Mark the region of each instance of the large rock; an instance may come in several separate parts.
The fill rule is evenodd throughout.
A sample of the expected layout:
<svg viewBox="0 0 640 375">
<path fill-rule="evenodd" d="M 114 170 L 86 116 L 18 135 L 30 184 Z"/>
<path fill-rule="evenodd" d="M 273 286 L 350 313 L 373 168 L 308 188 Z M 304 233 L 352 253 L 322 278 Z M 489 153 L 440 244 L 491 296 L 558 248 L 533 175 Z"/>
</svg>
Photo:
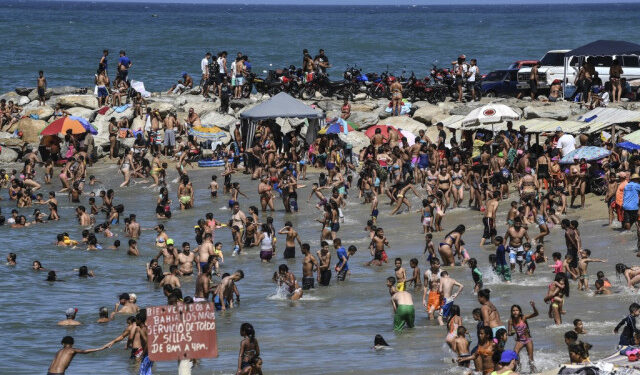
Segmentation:
<svg viewBox="0 0 640 375">
<path fill-rule="evenodd" d="M 198 103 L 194 102 L 192 103 L 188 103 L 181 108 L 186 112 L 188 112 L 189 108 L 193 108 L 195 113 L 202 117 L 202 116 L 207 114 L 211 112 L 215 112 L 219 110 L 220 106 L 219 100 L 214 102 L 202 102 Z"/>
<path fill-rule="evenodd" d="M 144 119 L 142 119 L 138 116 L 136 116 L 133 120 L 130 127 L 133 131 L 137 131 L 145 129 L 144 128 L 146 123 Z"/>
<path fill-rule="evenodd" d="M 449 111 L 449 115 L 460 115 L 465 116 L 469 114 L 470 112 L 479 107 L 481 107 L 481 105 L 477 103 L 473 103 L 475 104 L 465 105 L 458 105 Z"/>
<path fill-rule="evenodd" d="M 31 100 L 26 96 L 21 96 L 17 103 L 19 106 L 23 106 L 29 104 Z"/>
<path fill-rule="evenodd" d="M 30 100 L 30 101 L 34 101 L 38 99 L 38 90 L 36 89 L 34 89 L 27 95 Z M 52 90 L 50 89 L 46 89 L 45 92 L 45 99 L 50 99 L 52 95 Z"/>
<path fill-rule="evenodd" d="M 339 134 L 339 138 L 343 141 L 352 146 L 353 153 L 358 153 L 362 148 L 366 148 L 370 143 L 370 139 L 362 132 L 356 131 L 352 131 L 354 132 L 349 132 L 346 136 L 343 132 Z"/>
<path fill-rule="evenodd" d="M 280 125 L 281 129 L 280 129 L 283 134 L 285 134 L 291 131 L 295 128 L 297 128 L 304 125 L 305 123 L 304 119 L 290 118 L 287 119 L 283 118 L 277 118 L 276 121 L 277 124 Z M 228 130 L 232 131 L 235 127 L 235 122 L 232 127 Z"/>
<path fill-rule="evenodd" d="M 426 104 L 420 106 L 413 115 L 413 119 L 422 123 L 429 125 L 441 120 L 444 114 L 443 110 L 436 105 Z"/>
<path fill-rule="evenodd" d="M 11 163 L 16 161 L 18 157 L 18 153 L 12 149 L 7 147 L 3 147 L 0 153 L 0 163 Z"/>
<path fill-rule="evenodd" d="M 22 96 L 28 96 L 31 91 L 35 90 L 35 87 L 28 88 L 24 87 L 17 87 L 15 90 L 16 93 Z"/>
<path fill-rule="evenodd" d="M 253 103 L 250 99 L 246 99 L 242 98 L 244 99 L 234 99 L 230 101 L 229 106 L 235 110 L 235 109 L 244 108 L 244 107 Z"/>
<path fill-rule="evenodd" d="M 354 123 L 360 129 L 365 129 L 378 123 L 379 119 L 378 114 L 374 112 L 370 112 L 352 111 L 350 116 L 347 120 Z"/>
<path fill-rule="evenodd" d="M 418 135 L 419 130 L 427 130 L 426 125 L 411 118 L 407 116 L 395 116 L 384 119 L 378 123 L 380 124 L 391 125 L 398 129 L 406 130 L 411 132 L 416 135 Z"/>
<path fill-rule="evenodd" d="M 50 88 L 52 95 L 59 95 L 57 96 L 63 95 L 67 95 L 76 94 L 82 91 L 83 89 L 77 87 L 69 86 L 61 86 L 59 87 L 54 87 Z"/>
<path fill-rule="evenodd" d="M 46 121 L 40 120 L 36 120 L 26 117 L 18 121 L 15 128 L 23 133 L 22 138 L 25 142 L 31 143 L 38 142 L 40 133 L 47 125 Z"/>
<path fill-rule="evenodd" d="M 369 112 L 373 111 L 379 107 L 378 103 L 370 101 L 366 101 L 364 102 L 352 103 L 351 106 L 351 111 L 354 112 L 354 111 Z"/>
<path fill-rule="evenodd" d="M 98 108 L 98 103 L 97 98 L 91 95 L 69 95 L 65 96 L 58 97 L 57 104 L 61 105 L 63 108 L 82 107 L 94 110 Z"/>
<path fill-rule="evenodd" d="M 121 118 L 126 118 L 130 120 L 134 117 L 134 112 L 133 107 L 129 107 L 124 111 L 119 113 L 119 112 L 114 111 L 110 113 L 106 114 L 110 117 L 115 117 L 117 121 L 123 119 Z"/>
<path fill-rule="evenodd" d="M 98 134 L 94 136 L 94 140 L 97 146 L 101 146 L 109 143 L 109 136 L 108 132 L 109 124 L 109 119 L 113 116 L 109 115 L 99 115 L 99 113 L 91 124 L 97 129 Z"/>
<path fill-rule="evenodd" d="M 0 100 L 4 99 L 7 103 L 10 101 L 11 101 L 17 104 L 19 101 L 21 97 L 21 95 L 20 95 L 14 91 L 12 91 L 1 95 L 0 96 Z"/>
<path fill-rule="evenodd" d="M 229 130 L 232 125 L 237 121 L 235 117 L 229 115 L 216 112 L 211 112 L 201 117 L 201 123 L 204 125 L 212 125 L 217 126 L 224 130 Z"/>
<path fill-rule="evenodd" d="M 30 106 L 23 111 L 25 116 L 29 116 L 33 114 L 37 115 L 40 120 L 46 121 L 50 119 L 54 112 L 54 109 L 51 107 L 47 105 L 44 106 Z"/>
<path fill-rule="evenodd" d="M 80 117 L 85 119 L 89 121 L 93 121 L 96 115 L 96 111 L 89 109 L 81 107 L 71 107 L 73 108 L 68 108 L 66 111 L 70 113 L 73 116 Z"/>
<path fill-rule="evenodd" d="M 154 111 L 159 111 L 160 115 L 164 117 L 165 116 L 170 112 L 174 110 L 174 108 L 173 104 L 169 102 L 158 101 L 150 104 L 149 103 L 149 108 L 151 108 L 153 112 Z"/>
<path fill-rule="evenodd" d="M 539 118 L 547 118 L 564 121 L 568 119 L 571 115 L 571 111 L 570 107 L 562 105 L 557 105 L 547 104 L 549 105 L 537 106 L 533 106 L 531 105 L 524 108 L 524 116 L 526 119 Z"/>
</svg>

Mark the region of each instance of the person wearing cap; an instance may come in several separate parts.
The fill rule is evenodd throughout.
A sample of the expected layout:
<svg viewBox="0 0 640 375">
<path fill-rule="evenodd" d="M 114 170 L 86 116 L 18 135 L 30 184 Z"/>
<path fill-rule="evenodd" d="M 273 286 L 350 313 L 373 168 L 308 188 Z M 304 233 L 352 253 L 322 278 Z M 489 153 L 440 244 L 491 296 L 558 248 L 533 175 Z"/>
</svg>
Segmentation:
<svg viewBox="0 0 640 375">
<path fill-rule="evenodd" d="M 181 74 L 182 79 L 177 81 L 179 82 L 178 83 L 173 85 L 168 91 L 167 93 L 177 94 L 181 94 L 182 93 L 187 89 L 191 89 L 193 86 L 193 80 L 191 76 L 186 72 L 183 71 Z"/>
<path fill-rule="evenodd" d="M 75 320 L 78 309 L 76 308 L 69 308 L 65 311 L 66 317 L 66 319 L 58 322 L 57 325 L 64 326 L 77 326 L 83 324 L 76 320 Z"/>
<path fill-rule="evenodd" d="M 561 156 L 564 156 L 575 149 L 575 141 L 574 137 L 570 134 L 564 133 L 561 127 L 556 127 L 556 133 L 557 141 L 556 148 L 561 150 Z"/>
<path fill-rule="evenodd" d="M 127 314 L 134 314 L 139 311 L 139 307 L 131 302 L 129 293 L 122 293 L 118 298 L 119 302 L 115 304 L 114 313 Z"/>
<path fill-rule="evenodd" d="M 159 253 L 153 259 L 157 260 L 161 257 L 163 257 L 163 263 L 167 265 L 174 265 L 175 261 L 176 252 L 174 246 L 174 240 L 170 238 L 165 239 L 166 245 L 160 248 Z M 159 235 L 157 240 L 158 242 L 161 238 Z"/>
<path fill-rule="evenodd" d="M 497 369 L 490 374 L 493 375 L 519 375 L 516 371 L 519 366 L 519 359 L 518 354 L 514 351 L 510 350 L 506 350 L 501 353 L 500 359 L 497 365 Z"/>
<path fill-rule="evenodd" d="M 625 185 L 623 191 L 622 210 L 623 208 L 623 228 L 628 231 L 634 223 L 636 227 L 638 234 L 638 249 L 640 249 L 640 228 L 637 223 L 638 219 L 639 200 L 640 188 L 640 175 L 637 173 L 633 173 L 630 178 L 630 182 Z"/>
</svg>

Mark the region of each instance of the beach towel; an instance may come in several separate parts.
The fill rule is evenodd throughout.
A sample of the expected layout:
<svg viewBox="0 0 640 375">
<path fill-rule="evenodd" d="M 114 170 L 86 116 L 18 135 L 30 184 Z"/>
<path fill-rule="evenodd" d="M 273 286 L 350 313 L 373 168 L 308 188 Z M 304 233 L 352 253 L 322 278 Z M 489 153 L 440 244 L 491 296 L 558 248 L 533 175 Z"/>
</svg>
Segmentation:
<svg viewBox="0 0 640 375">
<path fill-rule="evenodd" d="M 145 90 L 144 83 L 140 81 L 131 80 L 131 87 L 137 92 L 141 94 L 143 98 L 147 98 L 151 96 L 151 93 Z"/>
<path fill-rule="evenodd" d="M 120 113 L 124 112 L 124 111 L 130 107 L 130 104 L 125 104 L 118 107 L 115 107 L 115 112 Z"/>
<path fill-rule="evenodd" d="M 39 120 L 39 115 L 35 114 L 31 114 L 29 117 L 32 119 L 37 120 Z"/>
<path fill-rule="evenodd" d="M 98 112 L 100 115 L 104 115 L 108 112 L 110 108 L 107 106 L 106 106 L 102 107 L 102 108 L 98 110 Z"/>
</svg>

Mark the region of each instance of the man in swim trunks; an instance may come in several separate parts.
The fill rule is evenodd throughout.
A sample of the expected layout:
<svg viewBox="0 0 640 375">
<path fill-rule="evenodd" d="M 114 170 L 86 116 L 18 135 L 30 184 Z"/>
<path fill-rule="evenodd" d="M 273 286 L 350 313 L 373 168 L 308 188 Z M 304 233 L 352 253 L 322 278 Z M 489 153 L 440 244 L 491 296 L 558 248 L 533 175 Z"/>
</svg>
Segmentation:
<svg viewBox="0 0 640 375">
<path fill-rule="evenodd" d="M 81 349 L 73 348 L 74 340 L 72 336 L 65 336 L 61 341 L 63 348 L 56 353 L 48 369 L 47 375 L 63 375 L 76 354 L 87 354 L 103 350 L 107 348 L 107 344 L 99 348 L 91 349 Z"/>
<path fill-rule="evenodd" d="M 177 261 L 181 277 L 182 276 L 187 276 L 193 274 L 193 266 L 195 259 L 196 254 L 190 251 L 190 245 L 187 241 L 182 244 L 182 252 L 177 253 Z"/>
<path fill-rule="evenodd" d="M 210 258 L 214 256 L 215 252 L 215 248 L 212 239 L 212 233 L 205 233 L 203 237 L 203 241 L 198 252 L 197 266 L 199 273 L 203 273 L 208 266 L 210 262 Z"/>
<path fill-rule="evenodd" d="M 315 281 L 313 273 L 318 269 L 318 263 L 316 259 L 310 252 L 310 247 L 308 243 L 301 244 L 301 250 L 304 256 L 302 267 L 303 275 L 302 283 L 303 285 L 302 289 L 306 290 L 314 288 L 314 283 Z"/>
<path fill-rule="evenodd" d="M 317 251 L 318 260 L 319 260 L 318 268 L 318 272 L 317 279 L 319 284 L 323 286 L 328 286 L 330 282 L 331 276 L 330 264 L 331 262 L 331 254 L 329 251 L 329 247 L 327 241 L 321 241 L 321 250 Z"/>
<path fill-rule="evenodd" d="M 414 328 L 415 313 L 413 301 L 411 294 L 405 291 L 398 291 L 393 287 L 396 283 L 396 277 L 388 277 L 386 284 L 391 295 L 391 301 L 394 311 L 394 331 L 400 332 L 405 328 Z"/>
<path fill-rule="evenodd" d="M 450 315 L 450 310 L 456 297 L 460 294 L 464 287 L 463 285 L 451 277 L 449 275 L 447 271 L 442 271 L 440 274 L 440 286 L 439 291 L 443 299 L 443 305 L 441 309 L 441 314 L 444 319 L 448 319 Z M 453 292 L 454 286 L 458 288 L 454 294 Z"/>
<path fill-rule="evenodd" d="M 440 279 L 441 275 L 440 266 L 440 262 L 438 258 L 434 257 L 430 260 L 430 269 L 424 272 L 423 305 L 428 313 L 429 319 L 434 320 L 434 312 L 440 308 L 442 304 L 442 296 L 440 293 Z M 444 325 L 443 318 L 439 315 L 437 318 L 439 325 Z M 428 300 L 426 299 L 428 294 Z"/>
<path fill-rule="evenodd" d="M 335 271 L 338 273 L 336 277 L 337 281 L 344 281 L 346 277 L 349 273 L 349 267 L 348 262 L 349 258 L 355 254 L 357 250 L 356 246 L 351 245 L 347 251 L 341 244 L 341 239 L 337 238 L 334 241 L 334 248 L 336 248 L 337 256 L 339 260 L 335 267 Z"/>
<path fill-rule="evenodd" d="M 477 297 L 478 301 L 481 305 L 481 314 L 484 326 L 491 328 L 494 336 L 499 329 L 506 329 L 501 320 L 499 313 L 497 309 L 490 300 L 490 291 L 487 289 L 483 289 L 478 292 Z"/>
<path fill-rule="evenodd" d="M 291 221 L 287 221 L 284 228 L 283 228 L 277 233 L 282 234 L 286 234 L 286 238 L 285 249 L 282 256 L 286 259 L 291 258 L 295 258 L 295 242 L 296 240 L 301 247 L 302 245 L 300 237 L 293 227 Z"/>
<path fill-rule="evenodd" d="M 210 286 L 211 282 L 211 265 L 207 264 L 201 269 L 202 271 L 198 276 L 196 282 L 194 297 L 194 302 L 205 302 L 209 299 L 209 295 L 211 292 Z"/>
<path fill-rule="evenodd" d="M 236 301 L 239 302 L 239 295 L 235 286 L 235 282 L 239 281 L 244 278 L 244 274 L 242 270 L 237 270 L 234 274 L 223 278 L 219 285 L 217 286 L 214 297 L 214 303 L 216 310 L 220 310 L 225 311 L 227 307 L 234 307 L 233 300 L 233 294 L 236 293 Z"/>
<path fill-rule="evenodd" d="M 157 260 L 161 257 L 163 257 L 163 263 L 166 265 L 171 265 L 175 264 L 174 243 L 173 239 L 166 239 L 166 241 L 163 241 L 165 246 L 160 248 L 159 253 L 153 259 Z"/>
<path fill-rule="evenodd" d="M 507 244 L 507 239 L 509 240 L 508 244 L 510 267 L 512 273 L 515 269 L 515 266 L 517 262 L 521 265 L 524 260 L 523 237 L 527 242 L 531 242 L 526 228 L 522 226 L 522 222 L 519 216 L 514 219 L 514 226 L 509 228 L 506 233 L 502 244 Z M 522 267 L 520 267 L 520 272 L 522 272 Z"/>
<path fill-rule="evenodd" d="M 487 201 L 483 219 L 484 231 L 480 242 L 480 246 L 483 246 L 486 240 L 490 238 L 492 244 L 497 233 L 495 223 L 496 214 L 498 207 L 499 203 L 500 191 L 494 191 L 492 199 Z"/>
</svg>

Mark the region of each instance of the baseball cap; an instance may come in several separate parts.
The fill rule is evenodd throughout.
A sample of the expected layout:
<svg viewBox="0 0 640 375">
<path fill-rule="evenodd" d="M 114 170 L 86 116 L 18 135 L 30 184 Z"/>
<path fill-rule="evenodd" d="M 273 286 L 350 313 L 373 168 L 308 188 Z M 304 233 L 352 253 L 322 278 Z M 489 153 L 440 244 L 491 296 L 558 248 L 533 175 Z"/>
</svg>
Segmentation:
<svg viewBox="0 0 640 375">
<path fill-rule="evenodd" d="M 166 244 L 168 245 L 172 245 L 174 244 L 174 240 L 172 239 L 167 239 Z"/>
<path fill-rule="evenodd" d="M 183 77 L 187 75 L 187 72 L 183 71 L 181 74 L 182 78 Z"/>
<path fill-rule="evenodd" d="M 130 298 L 129 294 L 127 293 L 123 293 L 119 296 L 119 300 L 125 299 L 123 300 L 129 300 Z"/>
<path fill-rule="evenodd" d="M 78 310 L 77 308 L 68 308 L 65 313 L 67 317 L 70 317 L 76 314 Z"/>
<path fill-rule="evenodd" d="M 556 129 L 556 132 L 562 132 L 562 129 L 559 125 Z"/>
<path fill-rule="evenodd" d="M 509 363 L 513 360 L 518 360 L 518 356 L 516 352 L 511 350 L 508 350 L 503 352 L 500 359 L 500 363 L 507 364 Z"/>
<path fill-rule="evenodd" d="M 129 293 L 130 300 L 136 300 L 137 302 L 137 295 L 134 293 Z"/>
</svg>

